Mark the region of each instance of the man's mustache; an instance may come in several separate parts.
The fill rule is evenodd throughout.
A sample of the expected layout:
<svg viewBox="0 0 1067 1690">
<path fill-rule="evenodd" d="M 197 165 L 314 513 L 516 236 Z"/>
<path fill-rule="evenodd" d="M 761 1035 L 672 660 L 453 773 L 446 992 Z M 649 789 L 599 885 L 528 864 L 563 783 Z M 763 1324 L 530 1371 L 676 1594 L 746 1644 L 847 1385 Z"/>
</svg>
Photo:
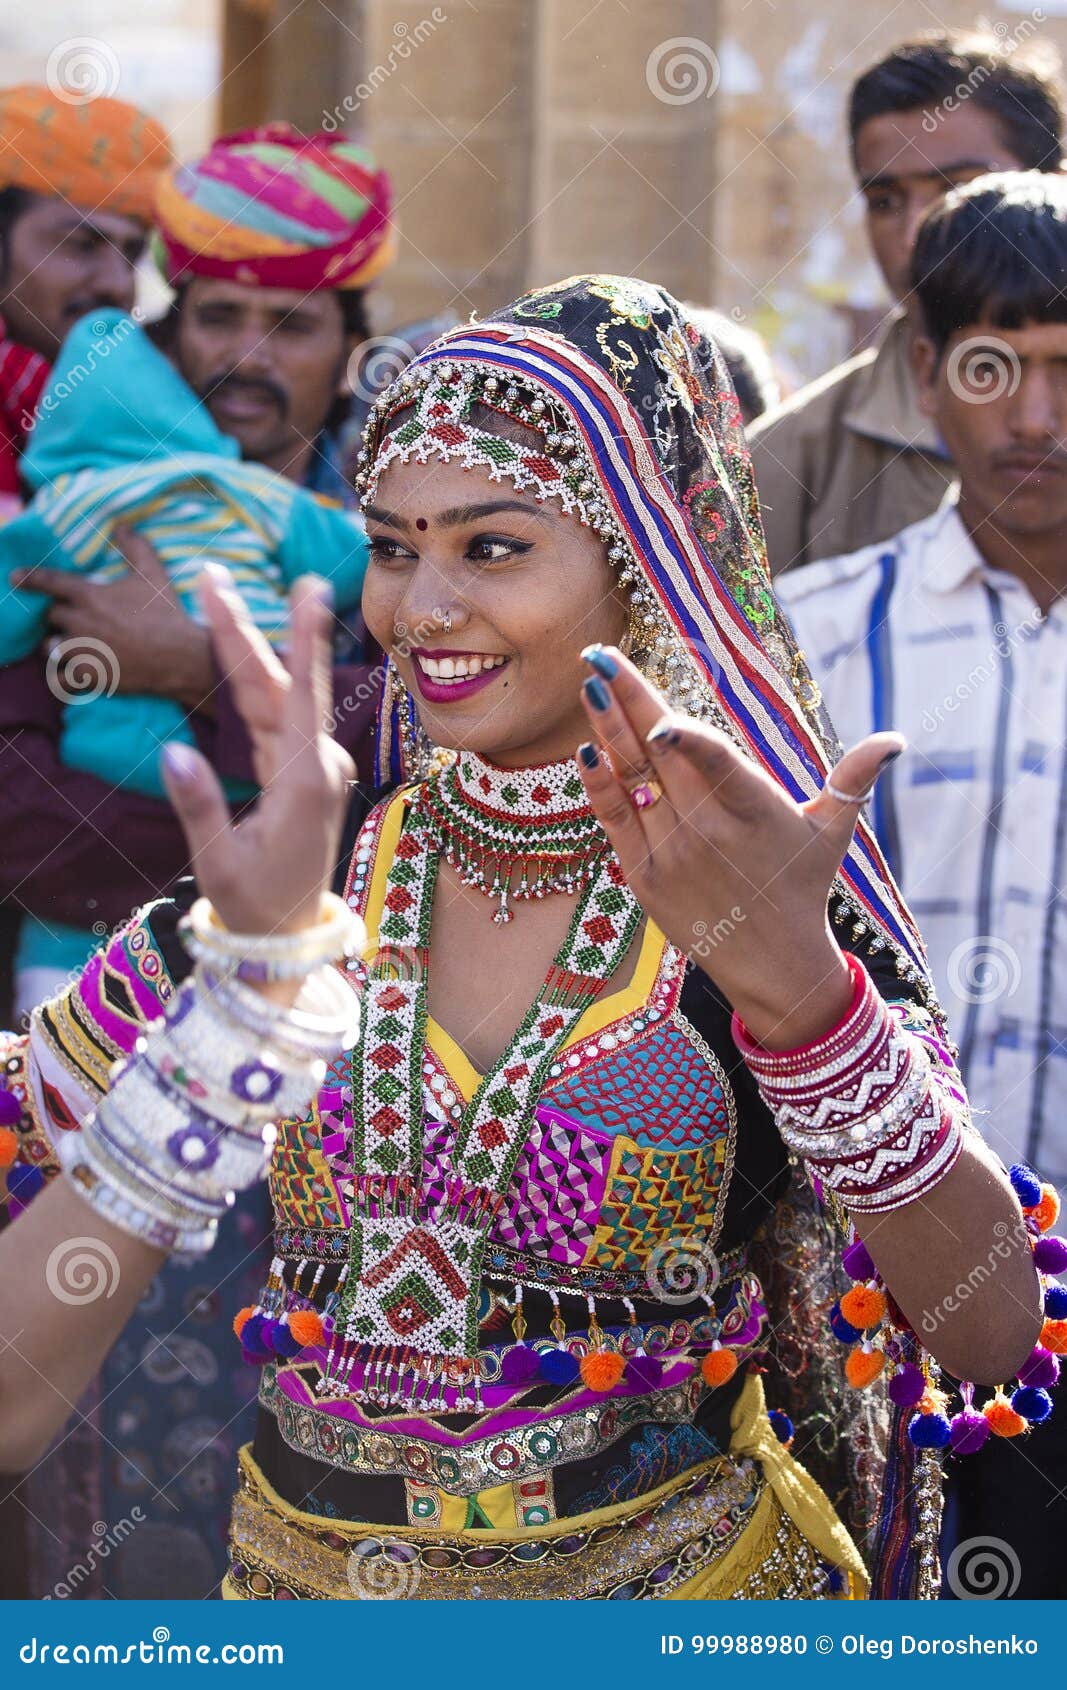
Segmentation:
<svg viewBox="0 0 1067 1690">
<path fill-rule="evenodd" d="M 243 391 L 264 396 L 275 404 L 283 418 L 288 414 L 288 396 L 281 386 L 265 378 L 250 378 L 242 376 L 230 369 L 208 379 L 200 392 L 200 397 L 206 401 L 224 391 Z"/>
</svg>

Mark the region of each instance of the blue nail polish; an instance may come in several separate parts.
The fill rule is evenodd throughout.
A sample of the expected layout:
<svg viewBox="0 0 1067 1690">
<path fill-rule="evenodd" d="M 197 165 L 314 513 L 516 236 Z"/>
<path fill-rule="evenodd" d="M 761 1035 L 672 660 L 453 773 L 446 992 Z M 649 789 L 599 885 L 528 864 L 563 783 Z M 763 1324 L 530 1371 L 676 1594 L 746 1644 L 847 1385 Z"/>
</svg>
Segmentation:
<svg viewBox="0 0 1067 1690">
<path fill-rule="evenodd" d="M 674 748 L 681 742 L 681 734 L 671 721 L 664 720 L 654 726 L 646 737 L 646 743 L 655 749 Z"/>
<path fill-rule="evenodd" d="M 578 746 L 578 755 L 583 766 L 588 769 L 592 769 L 598 766 L 599 758 L 596 748 L 592 743 L 584 742 Z"/>
<path fill-rule="evenodd" d="M 606 712 L 610 704 L 610 695 L 603 681 L 596 675 L 583 682 L 583 691 L 593 709 L 598 712 Z"/>
<path fill-rule="evenodd" d="M 600 676 L 609 681 L 615 679 L 618 674 L 618 665 L 600 645 L 594 645 L 584 649 L 581 654 L 582 660 L 595 670 Z"/>
</svg>

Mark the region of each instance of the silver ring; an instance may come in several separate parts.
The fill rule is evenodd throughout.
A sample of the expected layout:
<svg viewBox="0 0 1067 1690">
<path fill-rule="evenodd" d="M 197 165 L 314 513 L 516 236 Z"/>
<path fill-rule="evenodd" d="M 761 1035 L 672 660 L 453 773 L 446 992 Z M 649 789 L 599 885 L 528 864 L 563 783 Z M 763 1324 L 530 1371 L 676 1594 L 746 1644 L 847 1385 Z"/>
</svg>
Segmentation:
<svg viewBox="0 0 1067 1690">
<path fill-rule="evenodd" d="M 452 618 L 450 612 L 445 611 L 441 619 L 443 631 L 449 634 L 452 630 Z"/>
<path fill-rule="evenodd" d="M 864 794 L 859 796 L 848 794 L 835 787 L 828 777 L 824 783 L 824 789 L 839 802 L 861 806 L 867 803 L 873 791 L 873 786 Z"/>
</svg>

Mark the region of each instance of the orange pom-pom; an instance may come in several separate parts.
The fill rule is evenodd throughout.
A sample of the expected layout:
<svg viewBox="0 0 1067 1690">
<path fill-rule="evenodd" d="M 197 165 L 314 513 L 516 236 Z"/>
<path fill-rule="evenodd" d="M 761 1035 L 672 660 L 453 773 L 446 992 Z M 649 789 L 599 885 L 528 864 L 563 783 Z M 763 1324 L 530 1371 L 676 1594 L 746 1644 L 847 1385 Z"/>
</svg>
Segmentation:
<svg viewBox="0 0 1067 1690">
<path fill-rule="evenodd" d="M 323 1324 L 320 1315 L 313 1310 L 291 1312 L 289 1319 L 290 1330 L 295 1340 L 303 1347 L 321 1344 L 324 1336 Z"/>
<path fill-rule="evenodd" d="M 608 1351 L 594 1351 L 582 1358 L 580 1362 L 580 1374 L 583 1381 L 589 1389 L 599 1392 L 609 1391 L 621 1380 L 625 1367 L 625 1358 L 616 1352 Z"/>
<path fill-rule="evenodd" d="M 1055 1224 L 1059 1217 L 1061 1208 L 1059 1196 L 1054 1186 L 1045 1182 L 1042 1186 L 1042 1197 L 1038 1204 L 1025 1210 L 1025 1213 L 1036 1221 L 1041 1232 L 1046 1232 Z"/>
<path fill-rule="evenodd" d="M 16 1134 L 9 1128 L 0 1128 L 0 1169 L 5 1169 L 11 1166 L 17 1158 L 19 1142 Z"/>
<path fill-rule="evenodd" d="M 846 1361 L 845 1368 L 846 1377 L 850 1385 L 857 1389 L 862 1389 L 874 1382 L 884 1370 L 885 1358 L 883 1351 L 876 1349 L 865 1350 L 860 1346 L 851 1351 Z"/>
<path fill-rule="evenodd" d="M 255 1312 L 254 1306 L 247 1306 L 238 1311 L 233 1321 L 233 1330 L 237 1337 L 240 1338 L 244 1327 L 247 1322 Z"/>
<path fill-rule="evenodd" d="M 871 1286 L 859 1284 L 850 1289 L 840 1298 L 840 1312 L 845 1321 L 860 1331 L 864 1331 L 879 1325 L 888 1310 L 884 1293 Z"/>
<path fill-rule="evenodd" d="M 1045 1348 L 1056 1354 L 1067 1354 L 1067 1320 L 1045 1319 L 1039 1338 L 1039 1343 Z"/>
<path fill-rule="evenodd" d="M 1028 1429 L 1028 1422 L 1014 1410 L 1010 1402 L 1002 1392 L 998 1392 L 983 1408 L 982 1412 L 987 1420 L 994 1435 L 1009 1438 L 1019 1435 Z"/>
<path fill-rule="evenodd" d="M 710 1351 L 704 1356 L 701 1365 L 702 1377 L 709 1386 L 716 1388 L 726 1383 L 735 1374 L 738 1364 L 738 1358 L 733 1350 L 721 1346 Z"/>
</svg>

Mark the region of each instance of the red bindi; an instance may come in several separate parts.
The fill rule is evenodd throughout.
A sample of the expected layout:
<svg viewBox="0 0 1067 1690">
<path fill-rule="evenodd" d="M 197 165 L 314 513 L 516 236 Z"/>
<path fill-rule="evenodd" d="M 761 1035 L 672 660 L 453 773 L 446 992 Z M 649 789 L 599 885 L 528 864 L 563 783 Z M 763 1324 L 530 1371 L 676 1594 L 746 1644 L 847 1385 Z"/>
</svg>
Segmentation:
<svg viewBox="0 0 1067 1690">
<path fill-rule="evenodd" d="M 428 527 L 427 519 L 419 517 L 421 518 L 416 519 L 416 528 L 420 531 L 426 531 Z"/>
</svg>

